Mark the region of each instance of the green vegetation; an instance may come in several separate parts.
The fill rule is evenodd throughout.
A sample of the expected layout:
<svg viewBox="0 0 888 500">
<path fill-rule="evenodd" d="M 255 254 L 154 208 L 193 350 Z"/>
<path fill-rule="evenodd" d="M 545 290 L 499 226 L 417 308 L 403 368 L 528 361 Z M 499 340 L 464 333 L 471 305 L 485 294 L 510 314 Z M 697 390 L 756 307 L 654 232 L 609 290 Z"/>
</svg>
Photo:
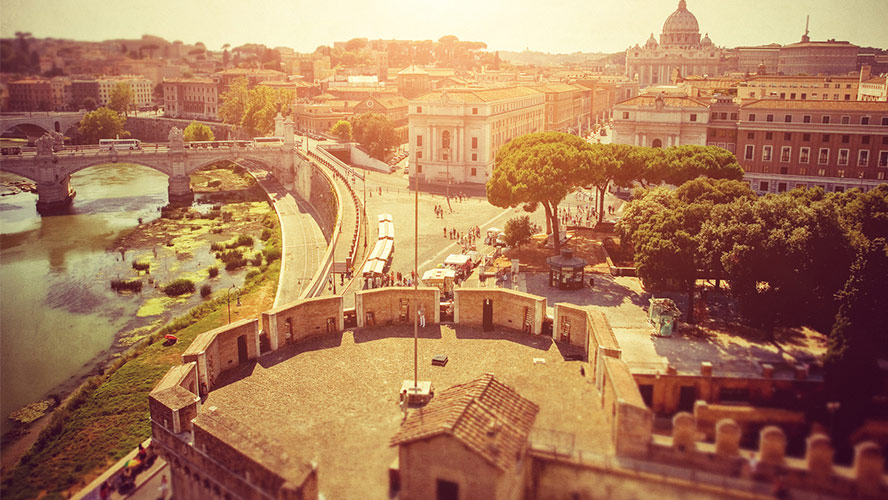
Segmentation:
<svg viewBox="0 0 888 500">
<path fill-rule="evenodd" d="M 208 268 L 208 272 L 209 278 L 215 278 L 219 273 L 219 268 L 216 266 L 212 266 Z"/>
<path fill-rule="evenodd" d="M 189 293 L 193 293 L 195 290 L 195 286 L 194 282 L 188 279 L 177 279 L 163 287 L 163 292 L 169 296 L 177 296 Z"/>
<path fill-rule="evenodd" d="M 290 106 L 295 97 L 294 91 L 287 89 L 274 89 L 264 86 L 258 86 L 252 89 L 248 88 L 248 81 L 242 77 L 233 81 L 228 91 L 222 94 L 219 99 L 222 104 L 219 108 L 219 114 L 225 123 L 241 126 L 254 136 L 265 136 L 271 134 L 274 130 L 274 118 L 279 112 L 285 117 L 291 113 Z"/>
<path fill-rule="evenodd" d="M 338 120 L 329 130 L 330 134 L 337 137 L 341 142 L 350 142 L 353 137 L 352 126 L 350 122 L 346 120 Z"/>
<path fill-rule="evenodd" d="M 129 137 L 130 133 L 124 129 L 126 118 L 115 111 L 106 107 L 103 107 L 93 111 L 86 113 L 80 122 L 78 129 L 79 133 L 83 136 L 85 142 L 89 144 L 98 143 L 99 139 L 110 139 L 118 137 Z"/>
<path fill-rule="evenodd" d="M 200 293 L 202 298 L 206 298 L 210 296 L 212 292 L 212 288 L 209 284 L 205 284 L 201 286 Z"/>
<path fill-rule="evenodd" d="M 185 128 L 183 133 L 185 142 L 198 141 L 213 141 L 215 138 L 214 134 L 209 126 L 194 120 Z"/>
<path fill-rule="evenodd" d="M 133 98 L 132 95 L 132 90 L 129 84 L 124 82 L 121 82 L 116 84 L 110 95 L 108 102 L 108 107 L 120 114 L 125 114 L 130 110 Z"/>
<path fill-rule="evenodd" d="M 128 280 L 116 280 L 118 279 L 111 280 L 110 286 L 112 290 L 119 292 L 122 291 L 128 291 L 141 292 L 143 285 L 141 279 L 136 278 Z"/>
<path fill-rule="evenodd" d="M 266 247 L 263 252 L 266 262 L 270 263 L 281 258 L 281 250 L 278 248 L 272 248 Z"/>
<path fill-rule="evenodd" d="M 370 156 L 384 161 L 385 157 L 398 142 L 393 123 L 386 116 L 375 113 L 366 113 L 356 117 L 353 121 L 351 126 L 354 139 L 364 148 L 369 152 Z"/>
<path fill-rule="evenodd" d="M 150 271 L 151 264 L 149 262 L 139 261 L 133 261 L 132 266 L 132 268 L 138 271 Z"/>
<path fill-rule="evenodd" d="M 521 245 L 530 241 L 533 233 L 529 216 L 525 215 L 512 218 L 507 221 L 504 228 L 504 236 L 506 243 L 510 246 L 520 248 Z"/>
</svg>

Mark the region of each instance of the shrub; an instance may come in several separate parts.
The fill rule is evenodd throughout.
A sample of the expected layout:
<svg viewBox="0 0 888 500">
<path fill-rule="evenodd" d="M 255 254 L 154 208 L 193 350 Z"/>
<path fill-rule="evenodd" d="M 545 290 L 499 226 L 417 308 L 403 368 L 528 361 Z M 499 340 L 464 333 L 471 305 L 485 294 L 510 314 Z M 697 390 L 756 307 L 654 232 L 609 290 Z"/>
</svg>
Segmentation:
<svg viewBox="0 0 888 500">
<path fill-rule="evenodd" d="M 223 243 L 219 243 L 215 242 L 211 244 L 210 251 L 215 253 L 216 252 L 221 252 L 225 250 L 225 244 Z"/>
<path fill-rule="evenodd" d="M 244 246 L 247 247 L 253 247 L 253 239 L 251 236 L 242 234 L 233 242 L 226 245 L 225 247 L 228 249 L 232 249 Z"/>
<path fill-rule="evenodd" d="M 281 258 L 281 250 L 273 247 L 264 248 L 263 252 L 266 261 L 270 263 Z"/>
<path fill-rule="evenodd" d="M 124 280 L 118 280 L 114 279 L 116 280 L 111 280 L 111 289 L 118 292 L 126 290 L 131 291 L 140 292 L 142 288 L 142 282 L 140 279 Z"/>
<path fill-rule="evenodd" d="M 212 291 L 212 287 L 208 284 L 204 284 L 200 289 L 200 293 L 202 298 L 206 298 L 211 295 Z"/>
<path fill-rule="evenodd" d="M 272 235 L 271 231 L 268 229 L 264 229 L 261 233 L 260 238 L 263 241 L 267 241 Z"/>
<path fill-rule="evenodd" d="M 215 278 L 219 273 L 219 269 L 217 266 L 213 266 L 208 269 L 209 277 L 211 278 Z"/>
<path fill-rule="evenodd" d="M 213 179 L 208 182 L 208 187 L 216 187 L 221 186 L 222 182 L 221 179 Z"/>
<path fill-rule="evenodd" d="M 262 254 L 257 254 L 251 258 L 250 261 L 251 265 L 255 266 L 257 267 L 262 265 L 263 259 L 263 258 Z"/>
<path fill-rule="evenodd" d="M 163 287 L 163 292 L 169 296 L 177 296 L 188 293 L 193 293 L 195 290 L 195 285 L 191 280 L 185 279 L 177 279 Z"/>
<path fill-rule="evenodd" d="M 139 271 L 150 270 L 150 263 L 146 262 L 134 261 L 132 264 L 132 268 Z"/>
</svg>

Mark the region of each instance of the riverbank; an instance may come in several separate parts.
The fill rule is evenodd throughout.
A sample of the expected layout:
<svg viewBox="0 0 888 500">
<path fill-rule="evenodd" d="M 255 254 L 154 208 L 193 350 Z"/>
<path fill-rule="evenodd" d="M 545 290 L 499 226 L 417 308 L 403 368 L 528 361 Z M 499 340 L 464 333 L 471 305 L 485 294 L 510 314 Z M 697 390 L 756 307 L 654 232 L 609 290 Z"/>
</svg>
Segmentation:
<svg viewBox="0 0 888 500">
<path fill-rule="evenodd" d="M 181 352 L 198 333 L 219 326 L 227 321 L 227 277 L 240 276 L 240 307 L 232 307 L 232 319 L 257 315 L 273 305 L 280 265 L 280 232 L 273 211 L 264 200 L 264 195 L 252 179 L 237 168 L 228 167 L 200 172 L 192 181 L 198 198 L 204 205 L 199 209 L 165 210 L 162 218 L 139 226 L 116 240 L 112 248 L 125 262 L 141 264 L 121 279 L 139 279 L 146 297 L 138 314 L 149 325 L 117 333 L 113 346 L 100 354 L 79 373 L 54 391 L 58 395 L 70 394 L 60 408 L 32 424 L 24 438 L 10 446 L 4 438 L 2 497 L 7 498 L 30 498 L 42 492 L 61 492 L 85 484 L 98 472 L 150 434 L 147 406 L 147 393 L 168 367 L 180 362 Z M 173 279 L 189 279 L 196 285 L 194 293 L 178 296 L 167 296 L 160 291 Z M 193 303 L 190 311 L 159 329 L 163 311 Z M 223 253 L 237 253 L 243 259 L 228 269 L 218 258 Z M 7 467 L 28 448 L 29 441 L 35 442 L 17 467 L 11 470 Z M 159 342 L 165 334 L 177 335 L 180 340 L 172 346 Z M 238 236 L 249 236 L 250 244 L 236 245 Z M 202 298 L 199 289 L 210 286 L 208 297 Z"/>
</svg>

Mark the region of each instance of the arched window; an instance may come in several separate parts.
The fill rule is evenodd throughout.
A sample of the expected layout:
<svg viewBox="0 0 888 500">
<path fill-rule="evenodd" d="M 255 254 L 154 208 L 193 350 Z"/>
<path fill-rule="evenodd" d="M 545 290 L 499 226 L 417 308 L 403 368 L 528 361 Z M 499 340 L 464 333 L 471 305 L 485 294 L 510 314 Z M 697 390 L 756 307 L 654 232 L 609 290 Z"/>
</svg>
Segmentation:
<svg viewBox="0 0 888 500">
<path fill-rule="evenodd" d="M 441 142 L 442 148 L 446 148 L 445 149 L 450 147 L 450 132 L 446 130 L 442 132 L 441 138 Z"/>
<path fill-rule="evenodd" d="M 654 139 L 652 143 L 652 147 L 657 148 L 661 148 L 662 146 L 662 141 L 659 139 Z"/>
</svg>

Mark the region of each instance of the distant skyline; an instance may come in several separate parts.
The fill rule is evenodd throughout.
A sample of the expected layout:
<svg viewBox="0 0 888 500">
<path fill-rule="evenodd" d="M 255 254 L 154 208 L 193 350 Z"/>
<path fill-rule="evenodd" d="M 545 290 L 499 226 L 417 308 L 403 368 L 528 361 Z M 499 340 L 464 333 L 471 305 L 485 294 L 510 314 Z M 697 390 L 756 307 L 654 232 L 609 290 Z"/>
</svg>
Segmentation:
<svg viewBox="0 0 888 500">
<path fill-rule="evenodd" d="M 486 42 L 489 50 L 534 51 L 557 53 L 590 52 L 616 52 L 644 42 L 652 33 L 659 38 L 666 17 L 677 8 L 678 0 L 443 0 L 319 1 L 169 0 L 142 1 L 52 0 L 0 0 L 0 37 L 13 37 L 16 31 L 31 32 L 33 36 L 92 41 L 121 38 L 140 38 L 144 33 L 191 44 L 202 42 L 211 50 L 220 50 L 223 44 L 261 43 L 270 47 L 287 46 L 301 52 L 312 52 L 318 46 L 353 38 L 435 40 L 445 35 L 456 35 L 459 39 Z M 811 14 L 810 31 L 811 40 L 842 39 L 863 46 L 888 47 L 888 0 L 687 0 L 688 9 L 696 16 L 702 34 L 708 33 L 715 44 L 728 47 L 774 43 L 786 44 L 799 41 L 804 31 L 806 14 Z"/>
</svg>

